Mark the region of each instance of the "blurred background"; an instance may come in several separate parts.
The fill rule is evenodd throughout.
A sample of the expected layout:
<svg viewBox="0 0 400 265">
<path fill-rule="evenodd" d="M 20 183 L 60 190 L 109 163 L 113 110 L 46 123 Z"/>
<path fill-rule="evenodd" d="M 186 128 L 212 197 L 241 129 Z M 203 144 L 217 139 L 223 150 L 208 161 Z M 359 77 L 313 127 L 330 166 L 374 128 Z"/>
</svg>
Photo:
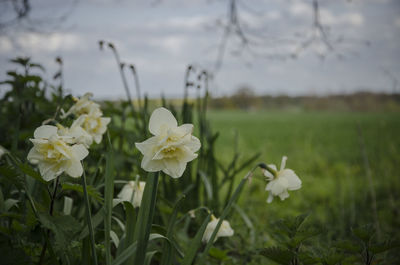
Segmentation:
<svg viewBox="0 0 400 265">
<path fill-rule="evenodd" d="M 387 93 L 400 92 L 399 76 L 400 72 L 400 2 L 396 0 L 274 0 L 261 1 L 227 0 L 196 0 L 192 1 L 170 0 L 137 1 L 75 0 L 58 1 L 1 0 L 0 7 L 0 69 L 2 80 L 9 66 L 8 60 L 17 56 L 28 56 L 45 65 L 49 74 L 55 72 L 58 66 L 54 61 L 55 56 L 63 57 L 65 85 L 68 90 L 79 95 L 89 91 L 99 99 L 124 98 L 124 92 L 113 57 L 100 51 L 97 43 L 100 39 L 115 43 L 124 62 L 135 64 L 139 74 L 143 92 L 154 98 L 160 97 L 162 93 L 169 98 L 183 97 L 183 75 L 188 64 L 206 69 L 213 74 L 211 92 L 213 96 L 229 96 L 242 91 L 257 95 L 317 95 L 348 94 L 360 91 Z"/>
<path fill-rule="evenodd" d="M 159 100 L 163 95 L 175 106 L 181 105 L 184 93 L 186 68 L 190 65 L 195 73 L 187 81 L 196 83 L 197 74 L 204 70 L 209 73 L 210 111 L 207 115 L 213 133 L 220 132 L 214 150 L 220 176 L 233 164 L 245 161 L 259 153 L 258 160 L 279 165 L 283 154 L 288 156 L 287 168 L 294 169 L 303 182 L 302 190 L 290 192 L 290 199 L 266 204 L 265 184 L 255 179 L 239 202 L 252 224 L 249 229 L 239 217 L 230 219 L 238 240 L 233 247 L 251 253 L 253 245 L 246 244 L 248 230 L 257 231 L 256 245 L 271 244 L 270 222 L 282 217 L 308 212 L 316 226 L 328 227 L 324 232 L 320 243 L 322 247 L 332 240 L 349 236 L 352 227 L 373 223 L 378 242 L 390 238 L 398 238 L 400 222 L 400 136 L 400 0 L 197 0 L 189 1 L 169 0 L 137 1 L 73 0 L 58 1 L 0 0 L 0 80 L 6 80 L 6 71 L 18 68 L 8 60 L 19 56 L 27 56 L 46 67 L 47 80 L 52 80 L 60 65 L 54 59 L 60 55 L 63 63 L 62 85 L 66 91 L 77 97 L 91 91 L 96 100 L 109 100 L 110 117 L 116 99 L 127 100 L 119 71 L 111 50 L 107 46 L 100 51 L 98 41 L 103 40 L 114 43 L 125 66 L 133 63 L 139 76 L 141 92 L 150 96 L 152 108 L 161 105 Z M 190 103 L 194 104 L 198 91 L 194 85 L 189 88 Z M 133 95 L 135 86 L 133 76 L 127 74 L 127 80 Z M 237 170 L 237 183 L 246 172 L 244 168 Z M 393 251 L 394 262 L 381 264 L 398 264 L 398 253 Z M 112 117 L 118 126 L 119 118 Z"/>
</svg>

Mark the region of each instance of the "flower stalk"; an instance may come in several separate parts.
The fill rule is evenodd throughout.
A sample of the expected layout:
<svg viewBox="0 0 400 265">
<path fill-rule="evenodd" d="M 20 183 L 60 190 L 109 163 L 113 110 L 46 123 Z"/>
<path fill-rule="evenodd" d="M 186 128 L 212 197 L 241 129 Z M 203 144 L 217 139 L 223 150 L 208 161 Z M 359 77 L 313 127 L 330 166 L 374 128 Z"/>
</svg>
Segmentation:
<svg viewBox="0 0 400 265">
<path fill-rule="evenodd" d="M 54 215 L 53 214 L 54 204 L 57 192 L 57 190 L 59 182 L 59 175 L 56 179 L 54 186 L 53 192 L 51 196 L 51 199 L 49 211 L 50 216 Z M 50 230 L 47 230 L 46 232 L 44 245 L 43 246 L 42 251 L 40 255 L 39 264 L 42 264 L 44 260 L 46 251 L 47 250 L 49 234 L 50 234 Z"/>
<path fill-rule="evenodd" d="M 96 251 L 95 246 L 95 241 L 93 227 L 91 217 L 91 213 L 89 200 L 88 191 L 87 193 L 86 177 L 85 170 L 83 170 L 83 174 L 81 179 L 82 183 L 83 190 L 84 196 L 85 208 L 87 223 L 89 231 L 90 238 L 91 244 L 92 255 L 94 263 L 96 265 L 98 264 L 97 259 Z"/>
</svg>

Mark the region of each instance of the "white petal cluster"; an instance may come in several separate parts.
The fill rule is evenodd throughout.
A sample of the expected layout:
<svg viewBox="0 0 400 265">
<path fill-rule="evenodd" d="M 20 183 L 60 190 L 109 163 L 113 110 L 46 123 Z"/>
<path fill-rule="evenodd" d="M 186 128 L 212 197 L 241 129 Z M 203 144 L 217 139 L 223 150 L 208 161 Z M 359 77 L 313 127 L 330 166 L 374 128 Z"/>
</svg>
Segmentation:
<svg viewBox="0 0 400 265">
<path fill-rule="evenodd" d="M 111 119 L 112 118 L 99 116 L 92 114 L 83 114 L 76 119 L 72 125 L 73 128 L 73 126 L 77 126 L 82 127 L 93 139 L 98 145 L 102 140 L 102 137 L 104 133 L 105 133 L 107 129 L 107 125 L 110 123 Z"/>
<path fill-rule="evenodd" d="M 111 118 L 102 116 L 103 114 L 100 108 L 100 105 L 90 100 L 93 95 L 91 93 L 87 93 L 79 99 L 76 99 L 76 103 L 65 113 L 60 117 L 64 118 L 72 114 L 78 117 L 73 123 L 69 129 L 61 132 L 62 134 L 67 136 L 71 136 L 76 139 L 78 143 L 81 143 L 88 147 L 92 144 L 93 141 L 99 144 L 102 140 L 102 135 L 107 131 L 107 126 L 110 122 Z M 79 129 L 80 126 L 83 130 Z"/>
<path fill-rule="evenodd" d="M 56 126 L 44 125 L 37 128 L 34 133 L 34 138 L 29 140 L 34 144 L 27 157 L 28 161 L 33 164 L 37 164 L 42 177 L 47 181 L 52 180 L 64 172 L 68 175 L 75 178 L 80 177 L 83 173 L 81 162 L 88 154 L 88 151 L 83 144 L 78 144 L 70 145 L 71 137 L 65 136 L 60 136 L 58 133 L 58 129 Z"/>
<path fill-rule="evenodd" d="M 74 122 L 69 128 L 63 127 L 62 125 L 58 124 L 57 126 L 59 130 L 58 129 L 58 134 L 61 136 L 66 136 L 67 140 L 69 138 L 71 138 L 67 141 L 71 144 L 82 144 L 87 148 L 89 148 L 93 141 L 93 137 L 85 130 Z"/>
<path fill-rule="evenodd" d="M 234 235 L 234 231 L 231 227 L 228 221 L 224 220 L 223 221 L 218 231 L 214 240 L 214 242 L 220 237 L 229 237 Z M 212 220 L 208 223 L 205 231 L 203 235 L 202 242 L 207 243 L 210 239 L 219 221 L 219 218 L 215 218 L 212 214 Z"/>
<path fill-rule="evenodd" d="M 65 118 L 73 113 L 75 116 L 79 116 L 85 114 L 90 114 L 98 116 L 102 116 L 102 112 L 100 108 L 100 105 L 90 100 L 90 98 L 94 95 L 91 93 L 85 93 L 83 97 L 79 98 L 80 99 L 74 98 L 76 102 L 67 112 L 62 114 L 60 118 Z"/>
<path fill-rule="evenodd" d="M 141 181 L 139 182 L 133 181 L 129 181 L 122 189 L 118 195 L 116 196 L 122 201 L 127 201 L 131 203 L 135 208 L 140 206 L 145 186 L 146 183 Z"/>
<path fill-rule="evenodd" d="M 136 143 L 136 146 L 144 156 L 140 167 L 149 172 L 155 172 L 161 170 L 168 175 L 174 178 L 178 178 L 182 176 L 188 162 L 193 160 L 198 156 L 195 152 L 199 150 L 201 146 L 199 139 L 193 136 L 192 137 L 193 128 L 193 124 L 185 124 L 178 126 L 177 121 L 170 111 L 164 108 L 157 108 L 151 115 L 149 123 L 149 130 L 154 136 L 141 143 Z"/>
<path fill-rule="evenodd" d="M 297 190 L 301 188 L 302 182 L 292 169 L 285 169 L 286 162 L 287 158 L 285 155 L 282 159 L 281 166 L 279 171 L 277 171 L 277 167 L 274 165 L 267 165 L 271 168 L 276 171 L 276 176 L 275 176 L 266 170 L 264 170 L 264 175 L 269 181 L 266 187 L 266 191 L 269 191 L 269 196 L 266 202 L 271 203 L 273 200 L 274 196 L 279 196 L 280 200 L 284 200 L 289 197 L 288 190 Z"/>
</svg>

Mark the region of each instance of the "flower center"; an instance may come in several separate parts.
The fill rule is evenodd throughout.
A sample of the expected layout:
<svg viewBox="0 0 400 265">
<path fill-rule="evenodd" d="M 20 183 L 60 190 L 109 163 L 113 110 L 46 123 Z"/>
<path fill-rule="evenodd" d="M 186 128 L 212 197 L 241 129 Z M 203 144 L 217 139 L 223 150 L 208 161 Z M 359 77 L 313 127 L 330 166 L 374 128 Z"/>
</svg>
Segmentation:
<svg viewBox="0 0 400 265">
<path fill-rule="evenodd" d="M 176 154 L 175 155 L 177 148 L 175 146 L 171 146 L 169 147 L 164 149 L 162 152 L 164 156 L 165 157 L 170 158 L 175 156 Z"/>
</svg>

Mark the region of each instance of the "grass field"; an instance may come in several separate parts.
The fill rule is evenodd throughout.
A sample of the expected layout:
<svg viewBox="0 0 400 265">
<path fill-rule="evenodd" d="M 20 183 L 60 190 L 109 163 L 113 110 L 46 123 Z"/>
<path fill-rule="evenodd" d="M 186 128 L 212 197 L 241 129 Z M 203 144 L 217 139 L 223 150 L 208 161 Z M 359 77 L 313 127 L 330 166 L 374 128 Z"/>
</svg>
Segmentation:
<svg viewBox="0 0 400 265">
<path fill-rule="evenodd" d="M 246 213 L 250 215 L 258 229 L 256 231 L 268 231 L 269 222 L 288 215 L 311 212 L 310 221 L 330 228 L 327 237 L 336 238 L 349 232 L 350 227 L 371 223 L 377 225 L 382 232 L 381 236 L 396 233 L 399 226 L 400 192 L 400 115 L 396 113 L 286 112 L 255 112 L 229 111 L 212 111 L 209 116 L 213 129 L 220 132 L 217 147 L 217 158 L 227 163 L 233 154 L 236 132 L 238 136 L 238 147 L 243 160 L 257 152 L 261 152 L 260 161 L 279 165 L 283 155 L 288 155 L 287 167 L 293 169 L 303 181 L 302 189 L 290 193 L 290 198 L 282 202 L 275 199 L 271 205 L 266 203 L 267 196 L 264 183 L 255 178 L 242 196 L 241 205 Z M 268 239 L 268 232 L 265 232 L 264 239 Z"/>
</svg>

